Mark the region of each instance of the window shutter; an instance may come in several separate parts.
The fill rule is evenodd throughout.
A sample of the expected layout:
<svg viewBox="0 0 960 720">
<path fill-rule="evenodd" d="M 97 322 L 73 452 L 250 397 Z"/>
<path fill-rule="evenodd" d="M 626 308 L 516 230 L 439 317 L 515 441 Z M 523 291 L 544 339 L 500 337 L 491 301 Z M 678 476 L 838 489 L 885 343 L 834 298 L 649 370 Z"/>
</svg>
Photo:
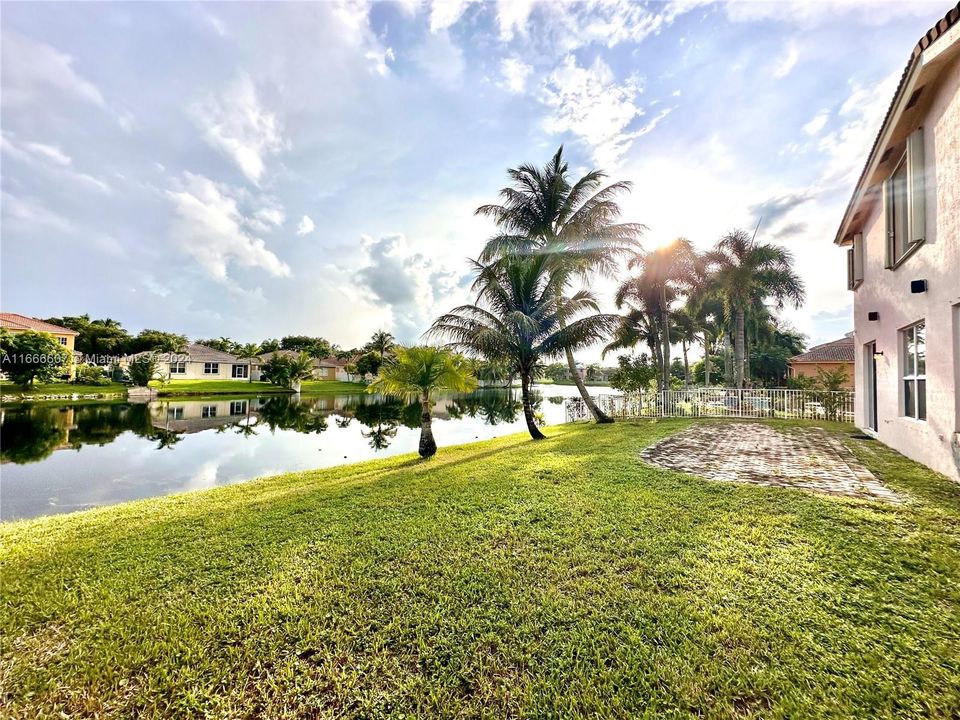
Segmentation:
<svg viewBox="0 0 960 720">
<path fill-rule="evenodd" d="M 853 246 L 853 282 L 856 287 L 864 280 L 864 255 L 863 238 L 862 234 L 858 233 L 854 235 Z"/>
<path fill-rule="evenodd" d="M 893 247 L 894 231 L 894 212 L 892 190 L 893 192 L 893 183 L 888 179 L 883 181 L 882 188 L 882 194 L 884 207 L 885 227 L 885 260 L 884 267 L 888 269 L 892 268 L 894 263 L 894 251 Z"/>
<path fill-rule="evenodd" d="M 847 249 L 847 290 L 854 290 L 854 248 Z"/>
<path fill-rule="evenodd" d="M 923 129 L 919 128 L 907 138 L 907 156 L 909 185 L 908 189 L 909 217 L 909 241 L 911 245 L 923 242 L 925 238 L 925 197 L 924 150 Z"/>
</svg>

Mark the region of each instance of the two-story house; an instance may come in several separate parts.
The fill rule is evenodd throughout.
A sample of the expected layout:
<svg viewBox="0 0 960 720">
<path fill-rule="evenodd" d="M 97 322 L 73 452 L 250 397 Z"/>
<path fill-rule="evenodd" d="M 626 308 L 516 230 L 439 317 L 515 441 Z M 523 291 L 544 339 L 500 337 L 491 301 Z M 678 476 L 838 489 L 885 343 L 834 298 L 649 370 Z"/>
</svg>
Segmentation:
<svg viewBox="0 0 960 720">
<path fill-rule="evenodd" d="M 11 333 L 18 333 L 28 331 L 42 332 L 52 335 L 68 355 L 69 362 L 66 371 L 71 380 L 75 375 L 76 363 L 75 340 L 78 334 L 76 331 L 49 323 L 35 318 L 14 313 L 1 312 L 0 317 L 0 327 Z"/>
<path fill-rule="evenodd" d="M 922 37 L 912 53 L 834 240 L 847 248 L 848 284 L 854 295 L 856 423 L 861 429 L 904 454 L 960 481 L 960 228 L 960 3 Z"/>
</svg>

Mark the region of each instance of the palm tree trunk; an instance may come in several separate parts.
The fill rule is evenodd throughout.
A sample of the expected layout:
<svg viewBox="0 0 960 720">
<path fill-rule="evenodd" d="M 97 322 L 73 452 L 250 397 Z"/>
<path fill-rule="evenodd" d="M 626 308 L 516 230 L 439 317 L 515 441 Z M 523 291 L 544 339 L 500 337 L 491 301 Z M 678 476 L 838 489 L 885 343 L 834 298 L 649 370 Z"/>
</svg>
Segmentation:
<svg viewBox="0 0 960 720">
<path fill-rule="evenodd" d="M 742 389 L 744 381 L 744 356 L 745 338 L 744 313 L 741 309 L 736 312 L 736 336 L 734 341 L 735 357 L 734 367 L 736 387 Z"/>
<path fill-rule="evenodd" d="M 734 386 L 734 368 L 733 357 L 731 349 L 731 335 L 725 328 L 724 333 L 724 381 L 727 388 Z"/>
<path fill-rule="evenodd" d="M 565 350 L 569 371 L 573 380 L 584 402 L 590 411 L 597 423 L 611 423 L 615 421 L 612 418 L 599 409 L 588 392 L 586 387 L 577 370 L 575 360 L 572 352 L 569 348 Z"/>
<path fill-rule="evenodd" d="M 688 356 L 688 352 L 687 343 L 685 339 L 682 342 L 682 348 L 684 367 L 684 383 L 685 387 L 689 387 L 690 374 L 689 369 Z"/>
<path fill-rule="evenodd" d="M 670 329 L 669 310 L 666 301 L 666 287 L 661 288 L 661 309 L 663 329 L 663 336 L 662 340 L 663 344 L 663 364 L 662 368 L 663 382 L 663 390 L 666 391 L 670 389 Z"/>
<path fill-rule="evenodd" d="M 422 413 L 421 416 L 421 433 L 418 452 L 421 457 L 425 458 L 430 457 L 436 454 L 437 447 L 432 430 L 431 404 L 429 394 L 424 393 L 421 400 Z"/>
<path fill-rule="evenodd" d="M 252 384 L 252 358 L 248 360 L 248 383 Z"/>
<path fill-rule="evenodd" d="M 703 344 L 705 353 L 704 358 L 705 386 L 708 387 L 711 385 L 711 370 L 710 347 L 709 337 L 706 331 L 703 332 Z"/>
<path fill-rule="evenodd" d="M 523 410 L 525 419 L 529 433 L 534 440 L 546 439 L 544 434 L 540 431 L 536 424 L 530 398 L 530 375 L 526 369 L 521 372 L 521 387 Z"/>
</svg>

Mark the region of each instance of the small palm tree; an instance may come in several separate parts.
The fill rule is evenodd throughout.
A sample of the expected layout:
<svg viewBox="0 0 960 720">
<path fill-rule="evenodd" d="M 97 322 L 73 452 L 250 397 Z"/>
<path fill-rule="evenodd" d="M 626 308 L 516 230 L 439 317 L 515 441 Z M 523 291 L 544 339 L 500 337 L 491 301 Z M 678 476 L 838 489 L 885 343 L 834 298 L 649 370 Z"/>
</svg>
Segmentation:
<svg viewBox="0 0 960 720">
<path fill-rule="evenodd" d="M 421 434 L 419 446 L 419 455 L 425 458 L 435 455 L 437 448 L 432 429 L 432 393 L 439 390 L 470 391 L 476 387 L 477 381 L 470 372 L 463 358 L 456 356 L 447 349 L 428 346 L 415 346 L 408 348 L 397 348 L 394 362 L 381 366 L 378 377 L 367 387 L 368 392 L 375 392 L 402 397 L 409 400 L 419 400 L 421 407 Z"/>
<path fill-rule="evenodd" d="M 261 349 L 259 345 L 255 343 L 247 343 L 237 347 L 235 354 L 238 359 L 248 359 L 248 382 L 252 384 L 252 363 L 254 359 L 258 359 L 261 352 Z"/>
<path fill-rule="evenodd" d="M 775 244 L 758 242 L 755 237 L 742 230 L 734 230 L 720 239 L 712 251 L 706 254 L 705 260 L 713 275 L 718 294 L 722 299 L 725 313 L 735 321 L 733 381 L 737 388 L 742 388 L 744 384 L 745 346 L 745 315 L 755 303 L 773 299 L 777 308 L 782 309 L 788 301 L 798 308 L 806 298 L 803 282 L 792 268 L 793 258 L 789 251 Z"/>
<path fill-rule="evenodd" d="M 507 362 L 512 371 L 520 374 L 524 416 L 531 437 L 537 441 L 545 437 L 537 426 L 530 395 L 530 385 L 543 362 L 602 341 L 617 324 L 618 316 L 602 314 L 592 293 L 583 289 L 566 298 L 561 291 L 568 278 L 555 267 L 564 260 L 550 254 L 507 255 L 487 265 L 475 263 L 476 278 L 473 287 L 478 293 L 476 303 L 455 308 L 435 321 L 428 334 L 450 338 L 452 347 L 468 351 L 490 360 Z"/>
</svg>

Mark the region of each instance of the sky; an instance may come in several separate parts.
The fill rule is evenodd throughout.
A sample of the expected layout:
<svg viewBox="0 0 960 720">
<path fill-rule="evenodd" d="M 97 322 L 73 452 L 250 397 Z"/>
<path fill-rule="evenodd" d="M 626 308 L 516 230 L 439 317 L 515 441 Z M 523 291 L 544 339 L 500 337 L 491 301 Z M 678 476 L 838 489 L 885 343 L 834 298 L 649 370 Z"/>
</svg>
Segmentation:
<svg viewBox="0 0 960 720">
<path fill-rule="evenodd" d="M 83 314 L 117 319 L 132 333 L 147 327 L 246 342 L 292 334 L 321 335 L 346 348 L 360 345 L 379 327 L 413 343 L 437 315 L 468 299 L 469 265 L 493 230 L 473 209 L 495 200 L 509 166 L 546 162 L 561 143 L 576 174 L 598 167 L 634 186 L 622 200 L 625 221 L 645 223 L 648 249 L 682 236 L 705 249 L 731 228 L 760 226 L 759 237 L 788 247 L 807 288 L 807 304 L 782 315 L 814 345 L 853 329 L 844 255 L 831 241 L 914 43 L 948 8 L 947 2 L 678 2 L 642 4 L 616 0 L 538 3 L 405 0 L 379 3 L 2 3 L 0 87 L 0 307 L 37 318 Z M 592 287 L 612 311 L 613 282 L 597 281 Z M 600 359 L 595 347 L 583 359 Z"/>
</svg>

